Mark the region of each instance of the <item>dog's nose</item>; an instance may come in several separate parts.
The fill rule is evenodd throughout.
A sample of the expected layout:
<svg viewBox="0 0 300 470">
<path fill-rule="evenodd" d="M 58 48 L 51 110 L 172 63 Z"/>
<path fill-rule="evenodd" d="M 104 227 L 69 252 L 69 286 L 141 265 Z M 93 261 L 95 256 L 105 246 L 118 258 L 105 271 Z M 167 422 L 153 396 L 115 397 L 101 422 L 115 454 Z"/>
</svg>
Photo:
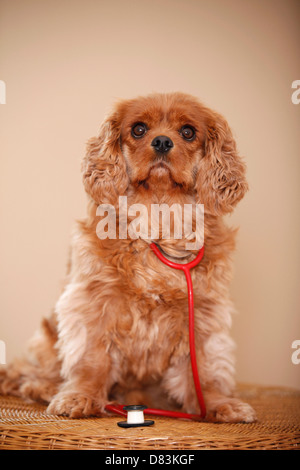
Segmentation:
<svg viewBox="0 0 300 470">
<path fill-rule="evenodd" d="M 154 138 L 151 144 L 151 146 L 153 146 L 156 151 L 163 153 L 168 152 L 174 145 L 172 141 L 169 137 L 165 136 L 161 135 L 163 136 L 158 136 Z"/>
</svg>

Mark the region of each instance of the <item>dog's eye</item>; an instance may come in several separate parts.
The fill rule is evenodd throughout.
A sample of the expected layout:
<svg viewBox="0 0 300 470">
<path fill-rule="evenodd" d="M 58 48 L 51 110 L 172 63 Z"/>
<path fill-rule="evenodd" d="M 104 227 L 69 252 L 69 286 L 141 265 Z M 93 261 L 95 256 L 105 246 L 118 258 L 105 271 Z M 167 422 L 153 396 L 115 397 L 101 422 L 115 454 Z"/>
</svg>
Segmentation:
<svg viewBox="0 0 300 470">
<path fill-rule="evenodd" d="M 195 130 L 190 126 L 183 126 L 180 131 L 180 133 L 185 140 L 189 140 L 190 141 L 194 139 L 195 137 Z"/>
<path fill-rule="evenodd" d="M 131 132 L 133 137 L 135 138 L 139 138 L 143 136 L 147 131 L 147 126 L 143 123 L 136 123 L 132 128 Z"/>
</svg>

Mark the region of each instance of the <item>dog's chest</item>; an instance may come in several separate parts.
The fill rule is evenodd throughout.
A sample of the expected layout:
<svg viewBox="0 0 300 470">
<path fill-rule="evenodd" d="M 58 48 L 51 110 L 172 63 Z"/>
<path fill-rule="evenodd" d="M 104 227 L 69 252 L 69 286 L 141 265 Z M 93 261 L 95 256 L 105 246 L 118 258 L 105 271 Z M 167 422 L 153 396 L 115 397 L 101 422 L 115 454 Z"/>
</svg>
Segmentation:
<svg viewBox="0 0 300 470">
<path fill-rule="evenodd" d="M 132 374 L 140 381 L 146 377 L 159 378 L 170 364 L 172 356 L 179 352 L 188 351 L 188 318 L 186 306 L 179 302 L 175 305 L 171 305 L 163 301 L 161 297 L 156 294 L 152 294 L 151 302 L 149 298 L 142 300 L 140 299 L 130 303 L 127 312 L 118 320 L 117 332 L 114 339 L 114 343 L 118 352 L 118 360 L 122 361 L 124 370 Z"/>
</svg>

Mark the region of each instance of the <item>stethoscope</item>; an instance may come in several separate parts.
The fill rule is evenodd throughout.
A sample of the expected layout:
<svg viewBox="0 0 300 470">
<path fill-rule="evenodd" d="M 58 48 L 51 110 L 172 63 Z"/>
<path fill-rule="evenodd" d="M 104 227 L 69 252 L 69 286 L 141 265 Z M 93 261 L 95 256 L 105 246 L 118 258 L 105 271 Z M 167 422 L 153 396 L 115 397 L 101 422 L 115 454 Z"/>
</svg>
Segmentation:
<svg viewBox="0 0 300 470">
<path fill-rule="evenodd" d="M 167 410 L 148 408 L 144 406 L 138 407 L 137 405 L 129 406 L 125 406 L 117 404 L 108 404 L 105 408 L 107 411 L 115 413 L 122 416 L 129 416 L 128 410 L 132 409 L 132 414 L 137 413 L 135 410 L 141 408 L 146 414 L 151 415 L 196 420 L 200 420 L 205 418 L 206 414 L 206 407 L 201 388 L 198 372 L 196 354 L 194 328 L 194 305 L 193 288 L 190 270 L 199 264 L 203 257 L 204 253 L 204 245 L 199 251 L 196 257 L 191 261 L 185 264 L 176 263 L 166 258 L 161 252 L 157 245 L 153 242 L 151 242 L 150 247 L 157 257 L 166 265 L 172 268 L 183 271 L 185 275 L 187 283 L 188 291 L 189 321 L 189 339 L 190 357 L 194 383 L 201 414 L 193 414 Z M 142 420 L 140 424 L 138 423 L 123 422 L 118 424 L 126 427 L 144 425 L 148 422 Z M 153 424 L 153 421 L 149 421 L 148 424 Z M 142 411 L 138 411 L 139 415 Z M 135 421 L 134 417 L 132 421 Z"/>
</svg>

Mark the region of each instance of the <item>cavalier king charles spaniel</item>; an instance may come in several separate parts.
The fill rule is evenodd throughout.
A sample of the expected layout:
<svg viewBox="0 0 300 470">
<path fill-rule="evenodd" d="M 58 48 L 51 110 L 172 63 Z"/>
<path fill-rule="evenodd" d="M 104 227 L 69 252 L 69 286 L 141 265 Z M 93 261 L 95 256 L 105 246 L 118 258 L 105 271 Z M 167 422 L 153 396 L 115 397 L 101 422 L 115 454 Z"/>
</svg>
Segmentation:
<svg viewBox="0 0 300 470">
<path fill-rule="evenodd" d="M 187 289 L 184 273 L 164 265 L 150 249 L 151 237 L 106 237 L 96 232 L 99 219 L 98 207 L 115 207 L 115 221 L 120 217 L 120 197 L 126 196 L 128 205 L 141 204 L 148 208 L 156 204 L 176 205 L 183 208 L 185 204 L 204 204 L 204 256 L 201 263 L 191 271 L 194 287 L 195 339 L 198 369 L 207 411 L 207 420 L 223 422 L 251 422 L 256 419 L 253 409 L 234 395 L 235 373 L 233 353 L 234 345 L 229 334 L 233 306 L 229 294 L 231 257 L 235 244 L 235 230 L 227 227 L 223 219 L 243 197 L 248 188 L 245 176 L 245 165 L 237 152 L 235 142 L 226 120 L 220 115 L 204 106 L 192 96 L 180 93 L 150 95 L 117 103 L 111 114 L 104 120 L 98 136 L 89 140 L 82 168 L 84 186 L 89 199 L 86 219 L 77 223 L 72 236 L 71 251 L 64 288 L 52 314 L 43 320 L 40 329 L 32 339 L 26 356 L 4 367 L 0 373 L 0 392 L 48 403 L 48 413 L 76 418 L 105 415 L 107 403 L 145 403 L 149 407 L 176 409 L 189 413 L 200 413 L 190 363 Z M 169 237 L 162 237 L 160 231 L 155 243 L 170 260 L 186 263 L 195 258 L 196 250 L 186 250 L 187 237 L 175 237 L 172 229 Z"/>
</svg>

